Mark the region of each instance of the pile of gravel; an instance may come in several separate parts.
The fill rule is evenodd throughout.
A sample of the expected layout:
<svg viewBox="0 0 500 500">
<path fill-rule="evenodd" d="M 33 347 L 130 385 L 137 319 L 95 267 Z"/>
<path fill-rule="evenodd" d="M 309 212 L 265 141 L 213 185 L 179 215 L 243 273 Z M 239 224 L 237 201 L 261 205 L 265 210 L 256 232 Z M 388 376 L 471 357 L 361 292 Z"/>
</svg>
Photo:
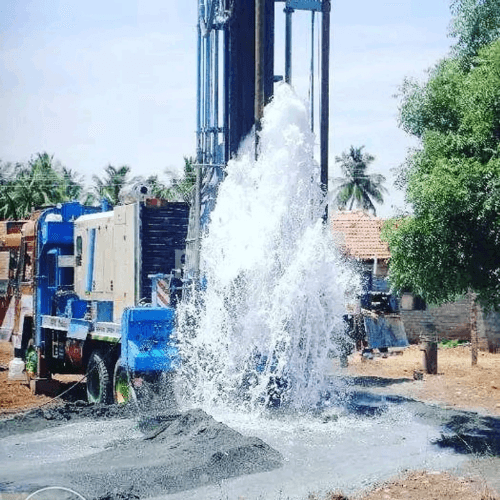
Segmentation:
<svg viewBox="0 0 500 500">
<path fill-rule="evenodd" d="M 143 431 L 143 439 L 126 442 L 119 441 L 103 452 L 93 455 L 92 459 L 68 464 L 75 471 L 68 479 L 76 489 L 90 499 L 111 500 L 126 498 L 144 498 L 150 496 L 176 492 L 218 482 L 222 480 L 241 475 L 267 471 L 280 467 L 283 462 L 282 455 L 258 438 L 245 436 L 217 421 L 201 410 L 192 410 L 184 413 L 161 415 L 141 420 L 138 427 Z"/>
<path fill-rule="evenodd" d="M 60 427 L 62 435 L 67 431 L 67 426 L 79 422 L 104 420 L 109 421 L 124 419 L 135 421 L 136 432 L 125 438 L 109 443 L 92 454 L 51 465 L 40 463 L 35 477 L 27 470 L 24 476 L 28 487 L 32 479 L 37 487 L 43 487 L 44 477 L 47 481 L 46 487 L 56 484 L 72 488 L 91 500 L 114 500 L 131 499 L 171 493 L 215 483 L 236 476 L 272 470 L 282 465 L 283 460 L 280 454 L 258 438 L 245 436 L 217 421 L 201 410 L 179 411 L 164 411 L 151 407 L 147 412 L 133 404 L 123 405 L 94 405 L 78 401 L 56 406 L 39 408 L 16 416 L 0 420 L 0 439 Z M 0 491 L 10 490 L 9 485 L 0 485 Z"/>
</svg>

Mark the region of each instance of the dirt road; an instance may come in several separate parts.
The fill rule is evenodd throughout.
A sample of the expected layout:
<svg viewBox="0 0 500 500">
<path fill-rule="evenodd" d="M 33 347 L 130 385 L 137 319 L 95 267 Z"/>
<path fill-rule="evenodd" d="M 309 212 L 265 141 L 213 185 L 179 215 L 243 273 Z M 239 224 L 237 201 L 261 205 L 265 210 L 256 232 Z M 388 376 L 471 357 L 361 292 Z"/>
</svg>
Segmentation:
<svg viewBox="0 0 500 500">
<path fill-rule="evenodd" d="M 481 352 L 476 366 L 471 366 L 470 346 L 461 346 L 453 348 L 439 348 L 438 353 L 438 375 L 424 375 L 423 381 L 415 381 L 413 377 L 414 371 L 422 371 L 422 352 L 417 345 L 413 345 L 403 351 L 401 355 L 395 355 L 385 358 L 378 356 L 371 360 L 364 358 L 357 353 L 350 356 L 348 373 L 361 377 L 358 381 L 362 382 L 362 377 L 367 377 L 367 384 L 370 377 L 395 380 L 399 382 L 388 385 L 392 394 L 396 393 L 426 402 L 434 402 L 452 407 L 476 411 L 493 415 L 500 415 L 500 354 Z M 383 392 L 384 383 L 381 379 L 381 392 Z"/>
<path fill-rule="evenodd" d="M 423 380 L 414 380 L 414 371 L 422 372 L 422 350 L 415 344 L 404 350 L 401 355 L 394 355 L 386 357 L 377 356 L 369 360 L 356 353 L 350 357 L 348 371 L 360 383 L 369 386 L 378 393 L 396 394 L 430 403 L 436 403 L 443 407 L 456 408 L 475 411 L 484 415 L 500 415 L 500 355 L 480 351 L 477 366 L 471 366 L 470 346 L 466 345 L 452 348 L 439 348 L 438 353 L 438 375 L 423 374 Z M 389 482 L 375 487 L 369 492 L 358 497 L 363 500 L 391 500 L 406 499 L 410 500 L 431 499 L 478 500 L 499 500 L 500 496 L 488 483 L 481 470 L 470 467 L 461 471 L 463 475 L 459 477 L 438 471 L 411 472 Z M 482 466 L 488 467 L 487 460 Z"/>
</svg>

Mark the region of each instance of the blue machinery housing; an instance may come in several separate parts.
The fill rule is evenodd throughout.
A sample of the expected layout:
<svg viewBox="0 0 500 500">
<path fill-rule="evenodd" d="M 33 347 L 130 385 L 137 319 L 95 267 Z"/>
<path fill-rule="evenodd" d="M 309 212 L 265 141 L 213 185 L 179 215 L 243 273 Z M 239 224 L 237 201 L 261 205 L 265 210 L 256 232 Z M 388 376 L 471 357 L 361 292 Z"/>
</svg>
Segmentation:
<svg viewBox="0 0 500 500">
<path fill-rule="evenodd" d="M 52 208 L 44 211 L 37 222 L 36 272 L 37 280 L 35 286 L 35 346 L 44 349 L 46 340 L 41 322 L 43 315 L 58 315 L 65 314 L 72 318 L 79 319 L 84 317 L 86 310 L 86 301 L 77 301 L 71 293 L 74 281 L 74 268 L 70 266 L 62 266 L 64 256 L 73 256 L 74 220 L 80 216 L 101 211 L 98 207 L 88 207 L 75 202 L 65 204 L 58 208 Z"/>
<path fill-rule="evenodd" d="M 75 202 L 45 210 L 37 221 L 36 236 L 35 331 L 35 345 L 40 351 L 43 357 L 42 375 L 68 370 L 71 366 L 83 370 L 91 353 L 97 350 L 106 351 L 121 341 L 121 349 L 108 359 L 111 368 L 115 357 L 122 355 L 122 365 L 134 371 L 148 372 L 173 371 L 178 364 L 177 349 L 169 344 L 174 327 L 174 309 L 166 307 L 135 307 L 125 310 L 121 318 L 113 318 L 113 301 L 109 298 L 105 300 L 87 300 L 75 293 L 75 265 L 82 265 L 82 249 L 87 256 L 83 281 L 85 294 L 93 294 L 94 268 L 98 264 L 96 250 L 98 244 L 96 228 L 89 228 L 86 249 L 74 248 L 75 222 L 79 217 L 102 211 L 97 207 L 87 207 Z M 185 248 L 189 206 L 184 203 L 170 203 L 165 206 L 151 207 L 139 204 L 137 211 L 138 221 L 130 220 L 128 224 L 137 225 L 136 255 L 130 263 L 139 267 L 137 288 L 142 299 L 151 300 L 153 292 L 148 276 L 159 273 L 163 276 L 175 269 L 179 250 Z M 121 259 L 120 248 L 114 248 L 114 259 Z M 110 333 L 100 332 L 96 333 L 96 329 L 108 328 Z"/>
<path fill-rule="evenodd" d="M 121 354 L 123 366 L 134 372 L 147 372 L 174 371 L 179 365 L 178 349 L 171 343 L 171 336 L 174 329 L 174 310 L 170 308 L 134 308 L 125 310 L 122 318 L 121 337 Z"/>
</svg>

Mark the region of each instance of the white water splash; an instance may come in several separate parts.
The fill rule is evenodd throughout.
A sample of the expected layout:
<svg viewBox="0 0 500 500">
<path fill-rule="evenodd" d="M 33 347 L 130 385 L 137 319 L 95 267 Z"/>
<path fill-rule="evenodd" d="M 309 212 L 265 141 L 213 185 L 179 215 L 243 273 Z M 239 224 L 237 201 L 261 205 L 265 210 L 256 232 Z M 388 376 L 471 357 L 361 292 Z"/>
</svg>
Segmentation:
<svg viewBox="0 0 500 500">
<path fill-rule="evenodd" d="M 355 274 L 342 265 L 330 231 L 322 222 L 324 203 L 319 181 L 320 168 L 313 158 L 314 137 L 309 128 L 307 108 L 288 85 L 278 86 L 274 99 L 265 109 L 258 162 L 254 158 L 254 146 L 251 138 L 243 145 L 237 159 L 228 162 L 227 176 L 220 187 L 208 234 L 203 241 L 201 271 L 206 281 L 206 288 L 199 298 L 180 304 L 178 335 L 182 361 L 181 378 L 184 382 L 183 393 L 190 402 L 208 408 L 221 405 L 260 407 L 279 395 L 282 401 L 295 408 L 309 408 L 318 402 L 333 363 L 332 356 L 341 356 L 346 346 L 343 321 L 345 290 L 358 286 Z M 270 395 L 278 387 L 278 394 Z"/>
</svg>

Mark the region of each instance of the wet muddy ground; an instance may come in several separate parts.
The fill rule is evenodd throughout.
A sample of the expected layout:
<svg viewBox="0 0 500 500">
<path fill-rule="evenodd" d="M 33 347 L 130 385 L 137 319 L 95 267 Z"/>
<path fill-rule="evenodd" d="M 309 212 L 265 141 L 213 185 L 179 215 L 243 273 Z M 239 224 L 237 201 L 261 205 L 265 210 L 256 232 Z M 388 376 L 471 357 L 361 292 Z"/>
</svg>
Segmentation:
<svg viewBox="0 0 500 500">
<path fill-rule="evenodd" d="M 215 418 L 199 410 L 183 412 L 157 412 L 153 415 L 140 415 L 135 407 L 93 406 L 82 403 L 67 403 L 61 407 L 40 409 L 0 421 L 0 490 L 4 495 L 26 494 L 45 486 L 66 486 L 82 494 L 88 500 L 149 498 L 170 500 L 269 499 L 304 499 L 312 492 L 325 493 L 339 488 L 348 496 L 406 470 L 428 469 L 461 472 L 473 469 L 495 489 L 500 489 L 500 418 L 429 405 L 399 396 L 375 394 L 377 379 L 370 387 L 357 385 L 354 379 L 341 394 L 331 394 L 336 402 L 340 396 L 340 404 L 325 399 L 323 407 L 311 414 L 292 414 L 284 410 L 276 410 L 260 416 L 251 416 L 242 412 L 213 412 Z"/>
<path fill-rule="evenodd" d="M 130 408 L 110 407 L 92 407 L 85 405 L 66 405 L 1 422 L 0 430 L 2 453 L 0 460 L 0 490 L 7 492 L 30 492 L 47 486 L 60 485 L 76 490 L 88 499 L 144 498 L 194 488 L 207 483 L 216 483 L 231 477 L 274 469 L 282 465 L 282 456 L 258 438 L 246 437 L 219 422 L 200 410 L 131 418 Z"/>
<path fill-rule="evenodd" d="M 200 411 L 176 412 L 163 408 L 139 410 L 136 406 L 94 406 L 79 401 L 83 393 L 81 386 L 57 407 L 49 405 L 16 415 L 4 415 L 0 420 L 0 500 L 26 500 L 28 494 L 43 486 L 70 486 L 90 500 L 147 498 L 159 500 L 263 500 L 306 499 L 312 493 L 322 500 L 328 491 L 342 490 L 351 500 L 379 483 L 366 499 L 407 498 L 405 487 L 411 489 L 416 498 L 467 498 L 470 485 L 500 490 L 500 419 L 498 415 L 498 367 L 500 356 L 486 354 L 479 359 L 479 366 L 471 370 L 465 349 L 441 352 L 439 375 L 415 382 L 410 375 L 419 367 L 421 352 L 411 347 L 403 355 L 362 363 L 352 359 L 341 389 L 333 383 L 331 400 L 325 399 L 321 408 L 306 415 L 276 409 L 259 416 L 213 409 L 210 416 Z M 22 384 L 2 385 L 13 403 L 24 395 Z M 405 472 L 422 469 L 431 471 L 430 477 L 417 474 L 387 485 L 383 482 Z M 48 403 L 50 398 L 28 394 L 29 404 Z M 449 471 L 458 476 L 474 475 L 476 480 L 451 478 L 435 471 Z M 459 407 L 478 407 L 478 411 L 465 411 Z M 77 500 L 73 497 L 57 496 L 61 500 Z M 437 401 L 441 406 L 415 400 Z M 480 492 L 474 498 L 491 498 Z M 462 497 L 457 492 L 462 487 Z"/>
</svg>

